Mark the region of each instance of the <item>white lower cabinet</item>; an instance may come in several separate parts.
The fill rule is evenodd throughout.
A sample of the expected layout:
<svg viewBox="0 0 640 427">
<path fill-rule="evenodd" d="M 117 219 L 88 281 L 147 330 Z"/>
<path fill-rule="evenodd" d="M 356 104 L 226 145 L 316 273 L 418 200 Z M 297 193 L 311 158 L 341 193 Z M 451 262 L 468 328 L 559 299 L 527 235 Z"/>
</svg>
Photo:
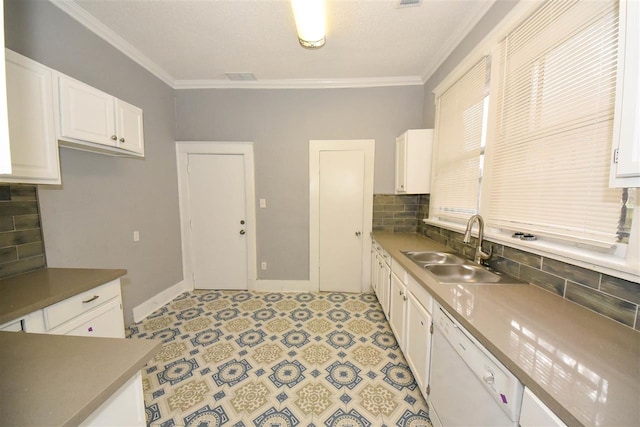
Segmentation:
<svg viewBox="0 0 640 427">
<path fill-rule="evenodd" d="M 407 301 L 407 312 L 405 332 L 407 339 L 404 353 L 410 368 L 424 398 L 427 399 L 427 388 L 429 381 L 429 373 L 431 349 L 431 335 L 432 316 L 415 297 L 411 292 L 407 292 L 408 296 Z"/>
<path fill-rule="evenodd" d="M 146 421 L 144 399 L 141 372 L 138 372 L 83 422 L 80 426 L 102 426 L 106 427 L 119 426 L 146 426 Z"/>
<path fill-rule="evenodd" d="M 519 423 L 521 427 L 536 427 L 559 426 L 566 426 L 566 424 L 545 405 L 528 387 L 525 387 L 523 397 Z"/>
<path fill-rule="evenodd" d="M 403 270 L 394 263 L 392 267 L 389 302 L 390 300 L 389 319 L 390 326 L 402 351 L 405 352 L 405 345 L 406 341 L 405 336 L 406 310 L 407 301 L 406 274 Z"/>
<path fill-rule="evenodd" d="M 125 338 L 120 283 L 120 279 L 115 280 L 52 305 L 44 308 L 43 312 L 47 333 L 65 335 L 88 336 L 118 338 Z"/>
<path fill-rule="evenodd" d="M 391 269 L 382 253 L 379 257 L 378 286 L 377 284 L 378 292 L 378 298 L 385 316 L 388 320 L 390 311 L 389 312 L 390 303 L 389 305 L 390 283 Z"/>
</svg>

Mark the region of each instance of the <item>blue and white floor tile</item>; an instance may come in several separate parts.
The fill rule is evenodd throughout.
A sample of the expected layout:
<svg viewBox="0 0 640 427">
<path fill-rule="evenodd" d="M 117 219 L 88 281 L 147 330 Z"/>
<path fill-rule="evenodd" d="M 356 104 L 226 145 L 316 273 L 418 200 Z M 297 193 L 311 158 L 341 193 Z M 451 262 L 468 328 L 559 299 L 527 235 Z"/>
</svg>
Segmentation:
<svg viewBox="0 0 640 427">
<path fill-rule="evenodd" d="M 373 294 L 317 293 L 264 293 L 241 291 L 195 291 L 183 294 L 142 321 L 128 327 L 128 337 L 163 339 L 164 347 L 143 369 L 143 382 L 148 426 L 220 426 L 249 427 L 319 426 L 431 427 L 427 407 L 376 299 Z"/>
</svg>

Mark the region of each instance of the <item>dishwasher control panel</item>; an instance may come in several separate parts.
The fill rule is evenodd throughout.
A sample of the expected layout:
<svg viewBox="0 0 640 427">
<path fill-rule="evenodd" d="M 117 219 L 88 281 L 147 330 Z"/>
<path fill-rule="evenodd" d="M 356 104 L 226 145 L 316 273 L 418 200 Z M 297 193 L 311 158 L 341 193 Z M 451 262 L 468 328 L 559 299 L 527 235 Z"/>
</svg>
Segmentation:
<svg viewBox="0 0 640 427">
<path fill-rule="evenodd" d="M 477 379 L 512 420 L 518 420 L 523 391 L 523 386 L 517 378 L 505 367 L 450 315 L 440 307 L 434 313 L 435 327 L 441 332 L 457 353 L 474 374 Z"/>
</svg>

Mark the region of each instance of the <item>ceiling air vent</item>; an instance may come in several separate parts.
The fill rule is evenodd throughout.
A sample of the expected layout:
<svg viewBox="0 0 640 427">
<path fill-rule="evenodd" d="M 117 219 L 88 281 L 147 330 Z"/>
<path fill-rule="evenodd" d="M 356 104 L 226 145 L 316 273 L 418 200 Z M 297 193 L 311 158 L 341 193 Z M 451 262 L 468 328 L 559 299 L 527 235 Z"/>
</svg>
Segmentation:
<svg viewBox="0 0 640 427">
<path fill-rule="evenodd" d="M 417 6 L 421 4 L 422 2 L 422 0 L 400 0 L 399 3 L 398 7 L 404 7 Z"/>
<path fill-rule="evenodd" d="M 225 74 L 229 80 L 236 81 L 255 81 L 256 79 L 255 75 L 253 73 L 245 72 L 228 72 L 230 73 L 225 73 Z"/>
</svg>

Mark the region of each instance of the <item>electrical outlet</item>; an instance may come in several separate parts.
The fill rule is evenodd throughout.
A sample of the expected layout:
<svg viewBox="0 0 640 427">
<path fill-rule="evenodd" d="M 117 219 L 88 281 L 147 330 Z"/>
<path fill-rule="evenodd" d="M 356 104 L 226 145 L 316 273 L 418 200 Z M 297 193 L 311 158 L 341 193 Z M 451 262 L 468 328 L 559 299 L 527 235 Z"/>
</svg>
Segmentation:
<svg viewBox="0 0 640 427">
<path fill-rule="evenodd" d="M 259 204 L 260 208 L 265 208 L 267 207 L 266 203 L 266 199 L 259 199 Z"/>
<path fill-rule="evenodd" d="M 267 271 L 267 262 L 263 261 L 262 263 L 261 261 L 261 270 L 265 271 L 266 269 Z"/>
</svg>

